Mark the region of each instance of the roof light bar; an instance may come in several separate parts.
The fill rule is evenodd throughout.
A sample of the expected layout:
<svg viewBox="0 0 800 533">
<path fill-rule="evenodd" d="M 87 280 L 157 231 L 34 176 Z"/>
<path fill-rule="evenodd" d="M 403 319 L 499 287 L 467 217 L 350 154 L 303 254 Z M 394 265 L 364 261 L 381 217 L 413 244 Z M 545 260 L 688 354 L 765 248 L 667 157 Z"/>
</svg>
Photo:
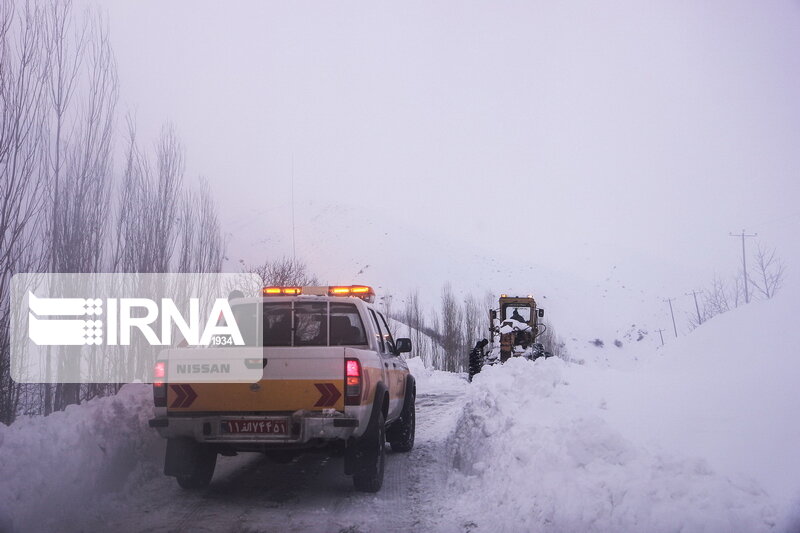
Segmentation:
<svg viewBox="0 0 800 533">
<path fill-rule="evenodd" d="M 372 287 L 363 285 L 352 285 L 350 286 L 330 286 L 328 293 L 332 296 L 350 296 L 359 298 L 369 303 L 374 303 L 375 293 Z"/>
<path fill-rule="evenodd" d="M 267 286 L 262 289 L 263 296 L 294 296 L 302 294 L 323 296 L 322 295 L 345 297 L 357 297 L 369 303 L 373 303 L 375 298 L 375 293 L 372 287 L 364 285 L 352 285 L 348 286 L 308 287 L 293 287 Z"/>
<path fill-rule="evenodd" d="M 263 295 L 268 296 L 293 295 L 298 295 L 302 293 L 302 287 L 287 287 L 271 286 L 269 287 L 264 287 L 262 291 Z"/>
</svg>

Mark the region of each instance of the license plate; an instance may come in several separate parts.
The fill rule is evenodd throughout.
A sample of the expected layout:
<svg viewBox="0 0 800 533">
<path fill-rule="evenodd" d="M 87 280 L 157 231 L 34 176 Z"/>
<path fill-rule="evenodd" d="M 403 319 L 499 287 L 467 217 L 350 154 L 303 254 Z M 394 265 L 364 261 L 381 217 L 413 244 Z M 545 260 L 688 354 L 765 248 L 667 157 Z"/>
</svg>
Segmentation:
<svg viewBox="0 0 800 533">
<path fill-rule="evenodd" d="M 227 420 L 222 422 L 222 433 L 274 435 L 279 436 L 288 435 L 288 420 L 284 418 L 278 419 L 253 419 Z"/>
</svg>

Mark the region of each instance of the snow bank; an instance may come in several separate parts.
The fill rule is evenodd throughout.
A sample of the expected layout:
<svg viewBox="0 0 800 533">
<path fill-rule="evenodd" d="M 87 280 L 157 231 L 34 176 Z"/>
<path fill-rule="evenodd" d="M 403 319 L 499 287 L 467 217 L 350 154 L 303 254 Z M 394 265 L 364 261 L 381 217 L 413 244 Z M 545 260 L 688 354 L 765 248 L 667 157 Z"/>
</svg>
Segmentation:
<svg viewBox="0 0 800 533">
<path fill-rule="evenodd" d="M 126 385 L 113 397 L 99 398 L 44 417 L 22 417 L 10 426 L 0 425 L 0 514 L 7 521 L 2 531 L 10 530 L 8 522 L 13 522 L 14 531 L 52 531 L 70 529 L 84 516 L 92 513 L 95 502 L 104 494 L 124 488 L 127 484 L 139 485 L 143 478 L 159 475 L 163 456 L 163 441 L 146 423 L 153 415 L 151 386 L 147 385 Z"/>
<path fill-rule="evenodd" d="M 689 335 L 673 341 L 648 358 L 635 371 L 620 372 L 586 368 L 581 372 L 571 372 L 570 381 L 595 403 L 606 405 L 601 414 L 611 425 L 642 445 L 703 457 L 714 470 L 732 478 L 754 479 L 767 493 L 780 510 L 779 516 L 799 515 L 800 507 L 800 415 L 800 396 L 797 385 L 800 374 L 800 329 L 796 326 L 799 292 L 786 290 L 770 301 L 755 302 L 714 318 Z"/>
<path fill-rule="evenodd" d="M 464 411 L 450 440 L 455 472 L 450 479 L 453 513 L 487 531 L 679 531 L 766 531 L 776 525 L 776 512 L 767 495 L 753 483 L 735 483 L 716 473 L 704 460 L 672 455 L 635 444 L 610 426 L 600 414 L 604 406 L 589 403 L 567 378 L 573 370 L 582 368 L 554 358 L 532 362 L 514 359 L 502 366 L 485 368 L 476 378 L 466 394 Z"/>
<path fill-rule="evenodd" d="M 418 395 L 423 394 L 434 394 L 439 395 L 453 393 L 461 394 L 468 386 L 466 374 L 460 374 L 436 370 L 426 367 L 424 361 L 419 357 L 405 359 L 410 371 L 414 377 L 416 382 Z"/>
</svg>

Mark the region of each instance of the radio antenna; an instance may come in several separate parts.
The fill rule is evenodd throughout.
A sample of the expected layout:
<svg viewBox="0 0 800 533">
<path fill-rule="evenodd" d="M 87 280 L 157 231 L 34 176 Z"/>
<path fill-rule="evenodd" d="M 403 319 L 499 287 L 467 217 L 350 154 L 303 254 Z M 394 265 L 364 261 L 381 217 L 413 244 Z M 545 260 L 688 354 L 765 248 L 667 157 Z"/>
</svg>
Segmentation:
<svg viewBox="0 0 800 533">
<path fill-rule="evenodd" d="M 296 251 L 295 228 L 295 217 L 294 194 L 294 155 L 292 152 L 291 184 L 291 207 L 292 229 L 292 251 L 293 263 L 297 262 L 296 261 Z"/>
</svg>

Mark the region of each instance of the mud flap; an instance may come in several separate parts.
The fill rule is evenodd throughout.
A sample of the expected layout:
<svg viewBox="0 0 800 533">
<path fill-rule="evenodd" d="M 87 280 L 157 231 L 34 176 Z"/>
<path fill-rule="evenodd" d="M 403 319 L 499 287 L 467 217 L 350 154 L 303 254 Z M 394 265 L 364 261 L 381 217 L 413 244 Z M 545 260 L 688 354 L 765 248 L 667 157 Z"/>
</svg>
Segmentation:
<svg viewBox="0 0 800 533">
<path fill-rule="evenodd" d="M 164 469 L 164 474 L 168 476 L 178 477 L 179 476 L 188 476 L 192 474 L 196 465 L 202 460 L 201 454 L 210 452 L 192 439 L 188 438 L 172 438 L 167 440 Z"/>
<path fill-rule="evenodd" d="M 404 403 L 401 412 L 400 418 L 390 425 L 387 431 L 387 440 L 390 442 L 401 436 L 398 433 L 399 429 L 404 421 L 404 417 L 408 416 L 409 409 L 413 409 L 412 398 L 414 398 L 416 394 L 415 379 L 410 373 L 406 379 Z"/>
<path fill-rule="evenodd" d="M 365 465 L 374 463 L 376 459 L 376 452 L 372 445 L 378 430 L 378 422 L 382 407 L 382 399 L 386 392 L 385 386 L 380 382 L 376 387 L 376 392 L 373 401 L 373 406 L 369 421 L 366 430 L 359 439 L 350 439 L 347 444 L 344 456 L 344 466 L 346 475 L 358 474 L 357 469 Z"/>
</svg>

